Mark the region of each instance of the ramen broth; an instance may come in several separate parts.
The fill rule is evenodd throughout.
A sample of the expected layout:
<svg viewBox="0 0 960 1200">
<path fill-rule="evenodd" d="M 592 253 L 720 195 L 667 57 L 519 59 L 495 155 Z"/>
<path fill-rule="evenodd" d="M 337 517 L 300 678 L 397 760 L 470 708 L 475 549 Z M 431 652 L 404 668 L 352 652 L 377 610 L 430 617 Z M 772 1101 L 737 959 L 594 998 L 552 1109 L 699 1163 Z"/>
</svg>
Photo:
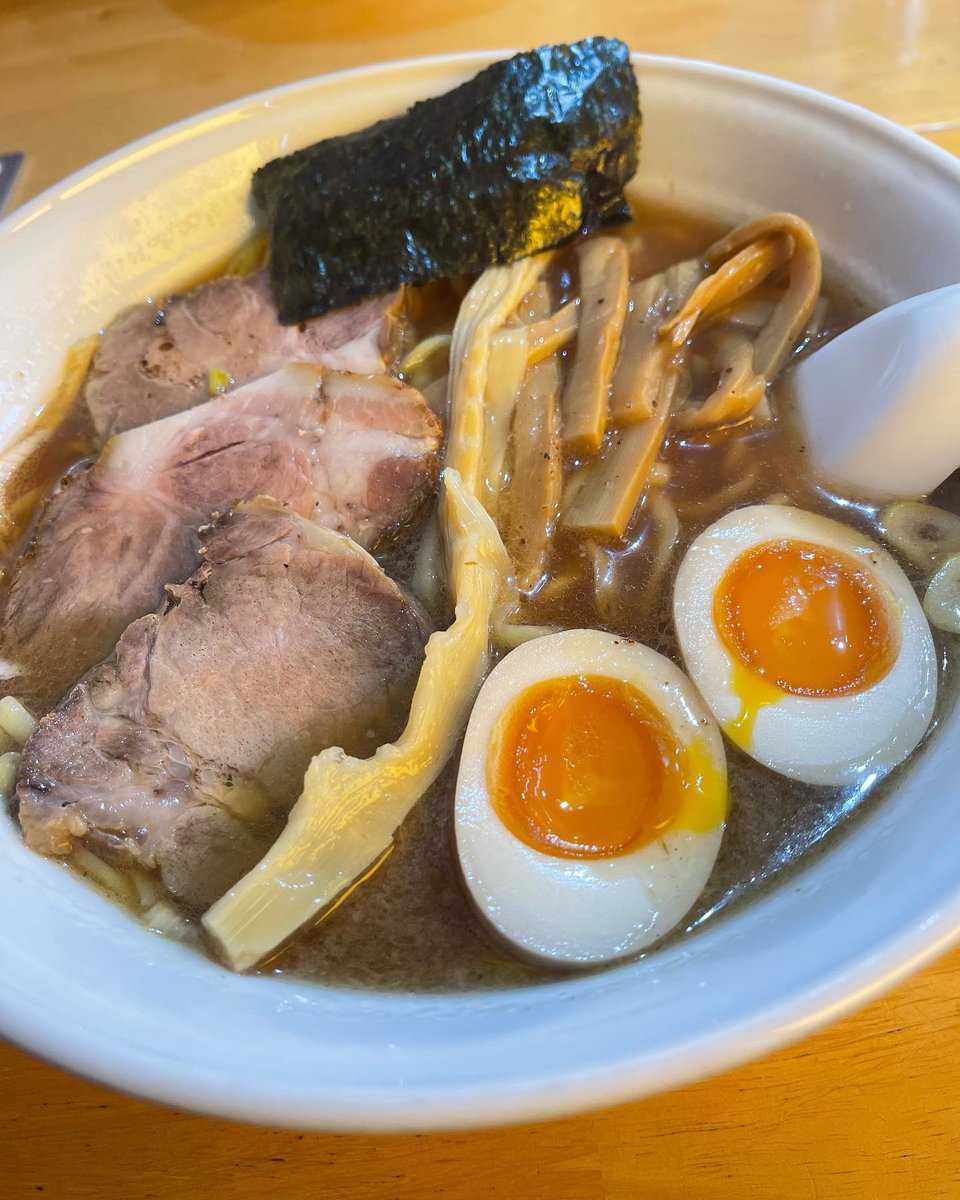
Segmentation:
<svg viewBox="0 0 960 1200">
<path fill-rule="evenodd" d="M 878 538 L 877 507 L 834 496 L 810 474 L 801 437 L 790 419 L 789 365 L 769 390 L 772 421 L 672 437 L 662 456 L 670 475 L 662 489 L 649 488 L 621 545 L 586 548 L 581 540 L 560 533 L 553 542 L 547 581 L 523 607 L 529 622 L 610 630 L 641 641 L 680 662 L 672 618 L 673 579 L 686 547 L 704 528 L 733 507 L 774 500 L 830 516 Z M 557 978 L 556 970 L 525 963 L 484 929 L 462 892 L 453 844 L 452 816 L 457 767 L 456 758 L 402 827 L 389 860 L 335 912 L 263 969 L 268 973 L 299 976 L 348 986 L 421 990 L 505 987 Z M 847 788 L 816 787 L 775 774 L 726 741 L 732 811 L 715 869 L 696 905 L 663 947 L 746 903 L 879 799 L 908 763 L 875 786 L 869 779 Z M 700 255 L 723 230 L 715 223 L 672 211 L 638 206 L 637 221 L 623 236 L 643 232 L 642 251 L 631 264 L 634 278 L 652 274 L 675 262 Z M 795 358 L 862 319 L 869 309 L 829 279 L 822 288 L 826 303 L 822 324 L 812 344 L 800 348 Z M 948 640 L 934 629 L 941 669 L 938 715 L 955 695 L 957 674 Z M 671 502 L 679 519 L 678 537 L 665 561 L 658 543 L 657 490 Z M 401 546 L 390 549 L 384 563 L 398 578 L 410 573 L 413 556 Z M 561 303 L 571 286 L 562 257 L 553 274 L 554 297 Z M 431 313 L 431 333 L 444 323 Z"/>
<path fill-rule="evenodd" d="M 832 495 L 809 474 L 801 437 L 790 419 L 789 364 L 769 389 L 771 420 L 671 437 L 661 458 L 657 485 L 648 487 L 623 541 L 615 545 L 590 544 L 559 530 L 551 546 L 546 581 L 524 604 L 522 617 L 532 623 L 604 629 L 641 641 L 680 662 L 671 615 L 673 579 L 686 546 L 708 525 L 729 509 L 760 501 L 788 503 L 835 518 L 877 537 L 877 508 Z M 317 926 L 263 967 L 261 972 L 370 989 L 438 990 L 504 987 L 556 978 L 558 972 L 526 963 L 489 935 L 468 903 L 457 874 L 452 829 L 453 797 L 458 765 L 458 754 L 404 823 L 384 864 Z M 668 940 L 673 941 L 743 904 L 878 799 L 899 771 L 875 788 L 870 779 L 845 789 L 803 785 L 765 769 L 727 742 L 731 813 L 716 868 L 692 912 Z M 640 203 L 634 223 L 620 232 L 632 242 L 631 277 L 643 278 L 679 261 L 699 256 L 725 229 L 715 222 Z M 455 280 L 418 289 L 409 303 L 414 328 L 406 343 L 450 330 L 469 280 Z M 81 416 L 70 416 L 30 469 L 29 488 L 38 489 L 91 449 Z M 860 320 L 867 310 L 829 279 L 824 286 L 820 326 L 799 355 Z M 377 555 L 389 574 L 410 584 L 421 528 L 407 530 Z M 953 646 L 935 630 L 941 669 L 938 714 L 951 702 L 957 689 Z M 560 253 L 550 271 L 553 307 L 576 293 L 571 254 Z"/>
</svg>

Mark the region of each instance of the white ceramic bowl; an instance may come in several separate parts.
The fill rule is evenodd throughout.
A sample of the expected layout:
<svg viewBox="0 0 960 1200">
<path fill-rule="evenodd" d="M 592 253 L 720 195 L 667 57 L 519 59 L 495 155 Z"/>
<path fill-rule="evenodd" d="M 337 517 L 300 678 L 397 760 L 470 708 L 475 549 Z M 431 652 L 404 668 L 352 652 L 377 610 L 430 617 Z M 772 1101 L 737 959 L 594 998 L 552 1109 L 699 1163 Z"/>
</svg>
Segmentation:
<svg viewBox="0 0 960 1200">
<path fill-rule="evenodd" d="M 24 850 L 10 820 L 0 824 L 0 1032 L 38 1054 L 112 1085 L 180 1106 L 263 1123 L 341 1130 L 422 1130 L 505 1123 L 586 1109 L 685 1083 L 781 1045 L 861 1003 L 944 949 L 960 932 L 960 855 L 956 852 L 960 710 L 916 762 L 896 793 L 785 885 L 674 947 L 601 975 L 512 992 L 449 996 L 358 994 L 284 980 L 236 977 L 182 947 L 151 936 L 61 868 Z M 15 212 L 0 226 L 0 445 L 55 383 L 68 345 L 104 325 L 122 306 L 176 285 L 235 246 L 250 226 L 246 197 L 252 168 L 311 139 L 355 128 L 455 84 L 497 55 L 483 54 L 378 67 L 281 88 L 180 124 L 104 159 Z M 637 56 L 645 122 L 640 184 L 646 192 L 735 219 L 770 209 L 793 209 L 813 223 L 831 263 L 879 302 L 960 280 L 960 163 L 917 137 L 851 105 L 784 83 L 706 64 Z"/>
</svg>

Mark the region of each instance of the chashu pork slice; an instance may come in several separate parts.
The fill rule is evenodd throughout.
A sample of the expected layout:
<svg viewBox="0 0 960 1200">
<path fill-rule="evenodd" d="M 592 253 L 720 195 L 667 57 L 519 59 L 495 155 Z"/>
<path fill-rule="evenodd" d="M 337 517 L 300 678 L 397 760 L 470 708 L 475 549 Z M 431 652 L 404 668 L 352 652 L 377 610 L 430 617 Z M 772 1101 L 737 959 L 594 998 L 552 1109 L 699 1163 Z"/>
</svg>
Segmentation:
<svg viewBox="0 0 960 1200">
<path fill-rule="evenodd" d="M 146 303 L 129 310 L 106 329 L 82 392 L 99 439 L 177 413 L 209 400 L 211 372 L 216 372 L 238 387 L 293 362 L 303 362 L 360 374 L 383 374 L 393 368 L 399 341 L 401 292 L 394 292 L 293 327 L 279 324 L 266 269 L 247 276 L 224 276 L 160 304 Z"/>
<path fill-rule="evenodd" d="M 205 529 L 202 566 L 185 584 L 170 586 L 162 611 L 139 618 L 125 630 L 112 657 L 94 669 L 41 724 L 23 751 L 15 800 L 27 845 L 42 853 L 63 857 L 79 843 L 117 866 L 155 871 L 165 891 L 192 910 L 208 906 L 258 860 L 277 831 L 278 822 L 299 795 L 303 774 L 312 755 L 331 744 L 363 757 L 402 732 L 429 631 L 418 608 L 365 551 L 348 539 L 261 498 Z"/>
<path fill-rule="evenodd" d="M 297 364 L 196 408 L 112 438 L 93 467 L 72 472 L 40 513 L 29 546 L 13 568 L 0 619 L 0 655 L 7 671 L 20 671 L 9 689 L 38 712 L 47 711 L 86 670 L 107 656 L 128 623 L 158 606 L 165 584 L 183 581 L 198 566 L 196 526 L 237 503 L 264 493 L 368 547 L 386 531 L 409 522 L 436 483 L 441 427 L 418 392 L 390 378 L 353 376 Z"/>
</svg>

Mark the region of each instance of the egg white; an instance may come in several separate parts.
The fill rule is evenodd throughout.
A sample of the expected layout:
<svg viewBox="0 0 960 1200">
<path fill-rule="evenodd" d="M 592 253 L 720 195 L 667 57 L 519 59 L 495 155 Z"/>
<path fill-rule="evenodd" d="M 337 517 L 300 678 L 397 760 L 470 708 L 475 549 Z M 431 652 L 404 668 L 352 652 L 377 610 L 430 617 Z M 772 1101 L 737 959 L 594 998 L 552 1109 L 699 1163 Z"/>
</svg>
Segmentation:
<svg viewBox="0 0 960 1200">
<path fill-rule="evenodd" d="M 704 888 L 718 854 L 725 824 L 703 832 L 669 828 L 657 841 L 609 858 L 575 859 L 544 854 L 517 839 L 500 821 L 487 789 L 487 765 L 496 722 L 514 698 L 541 681 L 583 674 L 598 675 L 624 681 L 643 693 L 662 713 L 681 746 L 688 747 L 697 739 L 721 787 L 726 790 L 726 766 L 722 737 L 691 684 L 673 663 L 646 646 L 597 630 L 572 630 L 539 638 L 515 649 L 496 666 L 481 690 L 471 716 L 462 751 L 455 803 L 455 836 L 463 877 L 475 906 L 498 933 L 529 956 L 560 965 L 588 965 L 635 953 L 660 939 L 684 917 Z"/>
<path fill-rule="evenodd" d="M 674 621 L 687 670 L 723 729 L 728 732 L 742 710 L 734 679 L 734 661 L 716 629 L 713 612 L 714 595 L 725 572 L 738 557 L 760 543 L 793 538 L 845 553 L 875 580 L 886 596 L 894 619 L 899 618 L 901 643 L 898 656 L 889 672 L 875 684 L 859 692 L 840 697 L 808 697 L 782 692 L 774 701 L 759 708 L 748 741 L 734 737 L 753 758 L 781 774 L 814 784 L 846 785 L 886 773 L 910 754 L 925 733 L 933 714 L 937 689 L 936 653 L 929 626 L 909 580 L 893 558 L 863 534 L 830 519 L 788 506 L 758 505 L 729 512 L 695 539 L 680 565 L 674 588 Z"/>
</svg>

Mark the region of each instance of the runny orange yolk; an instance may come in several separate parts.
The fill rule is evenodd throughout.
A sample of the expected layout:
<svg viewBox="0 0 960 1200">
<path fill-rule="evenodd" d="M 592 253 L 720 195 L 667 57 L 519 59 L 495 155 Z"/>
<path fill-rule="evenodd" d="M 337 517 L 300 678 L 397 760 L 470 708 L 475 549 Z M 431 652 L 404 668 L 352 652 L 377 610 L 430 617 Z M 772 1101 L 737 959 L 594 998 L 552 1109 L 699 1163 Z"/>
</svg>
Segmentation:
<svg viewBox="0 0 960 1200">
<path fill-rule="evenodd" d="M 618 856 L 657 838 L 691 806 L 686 792 L 691 775 L 695 791 L 709 774 L 678 742 L 666 718 L 641 692 L 618 679 L 586 674 L 548 679 L 530 686 L 512 701 L 497 722 L 487 768 L 488 789 L 498 818 L 515 837 L 534 849 L 558 857 L 593 858 Z M 725 778 L 721 788 L 710 786 L 712 802 L 689 823 L 709 829 L 725 818 Z"/>
<path fill-rule="evenodd" d="M 740 555 L 725 572 L 714 595 L 714 623 L 725 646 L 744 667 L 785 692 L 803 696 L 836 697 L 850 695 L 874 685 L 888 673 L 898 656 L 900 639 L 899 626 L 879 582 L 851 556 L 820 545 L 789 539 L 761 543 Z"/>
</svg>

